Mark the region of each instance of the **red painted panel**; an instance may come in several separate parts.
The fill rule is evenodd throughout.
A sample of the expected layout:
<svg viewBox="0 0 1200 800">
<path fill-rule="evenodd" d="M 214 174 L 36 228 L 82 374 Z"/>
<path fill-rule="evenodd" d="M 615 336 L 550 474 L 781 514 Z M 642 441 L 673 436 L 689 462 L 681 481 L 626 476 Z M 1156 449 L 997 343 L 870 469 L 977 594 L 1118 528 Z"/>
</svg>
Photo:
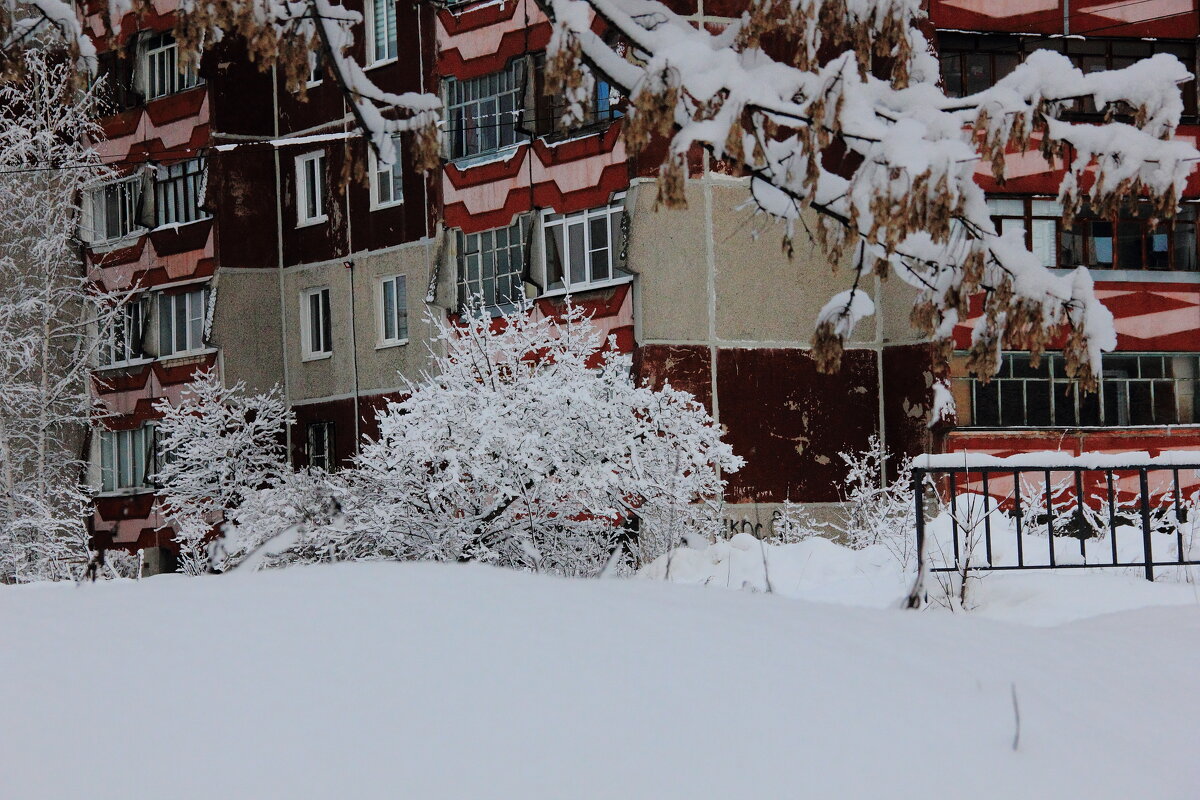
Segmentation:
<svg viewBox="0 0 1200 800">
<path fill-rule="evenodd" d="M 726 439 L 747 462 L 741 471 L 730 475 L 726 498 L 732 502 L 836 502 L 847 474 L 838 452 L 864 448 L 879 426 L 878 375 L 874 351 L 846 350 L 840 371 L 832 375 L 821 375 L 805 349 L 719 349 L 717 371 L 719 417 L 727 432 Z"/>
<path fill-rule="evenodd" d="M 994 0 L 930 0 L 930 16 L 937 27 L 976 31 L 995 31 L 1037 33 L 1063 33 L 1063 11 L 1062 0 L 1011 0 L 1001 3 Z"/>
<path fill-rule="evenodd" d="M 438 53 L 437 73 L 442 76 L 453 77 L 464 80 L 501 71 L 512 58 L 528 52 L 537 52 L 545 49 L 549 41 L 551 28 L 548 22 L 540 22 L 525 28 L 509 31 L 504 33 L 495 51 L 469 60 L 464 58 L 457 47 L 447 47 Z"/>
<path fill-rule="evenodd" d="M 1129 0 L 1071 0 L 1070 34 L 1075 35 L 1120 36 L 1166 38 L 1193 38 L 1200 34 L 1200 15 L 1197 10 L 1197 0 L 1140 0 L 1136 3 Z"/>
<path fill-rule="evenodd" d="M 885 441 L 890 454 L 909 457 L 928 452 L 932 444 L 928 421 L 929 411 L 932 405 L 932 348 L 926 344 L 885 347 L 882 356 L 882 369 Z M 894 458 L 889 464 L 889 478 L 898 478 L 897 462 Z"/>
<path fill-rule="evenodd" d="M 654 389 L 661 389 L 664 384 L 669 384 L 676 389 L 689 392 L 711 413 L 712 398 L 711 351 L 707 345 L 643 345 L 634 351 L 634 373 L 642 384 Z"/>
</svg>

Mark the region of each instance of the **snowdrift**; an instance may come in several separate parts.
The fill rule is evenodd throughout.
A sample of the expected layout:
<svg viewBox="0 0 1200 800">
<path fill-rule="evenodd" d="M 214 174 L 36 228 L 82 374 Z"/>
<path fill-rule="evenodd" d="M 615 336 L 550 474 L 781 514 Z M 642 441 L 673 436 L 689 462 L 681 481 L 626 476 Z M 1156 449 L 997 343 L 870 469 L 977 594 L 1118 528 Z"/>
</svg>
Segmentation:
<svg viewBox="0 0 1200 800">
<path fill-rule="evenodd" d="M 841 798 L 1013 797 L 1194 798 L 1200 776 L 1194 753 L 1200 698 L 1193 690 L 1200 651 L 1200 608 L 1150 608 L 1042 630 L 960 615 L 852 608 L 640 580 L 568 581 L 477 567 L 406 564 L 350 564 L 191 579 L 169 576 L 103 585 L 38 585 L 0 590 L 0 710 L 0 772 L 5 797 L 331 798 L 616 798 L 836 797 Z"/>
</svg>

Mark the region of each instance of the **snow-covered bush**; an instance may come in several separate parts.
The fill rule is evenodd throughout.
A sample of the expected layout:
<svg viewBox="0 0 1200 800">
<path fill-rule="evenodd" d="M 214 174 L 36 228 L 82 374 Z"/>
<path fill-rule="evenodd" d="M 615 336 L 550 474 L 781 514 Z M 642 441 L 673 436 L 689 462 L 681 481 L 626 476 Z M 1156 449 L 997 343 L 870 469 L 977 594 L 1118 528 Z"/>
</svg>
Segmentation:
<svg viewBox="0 0 1200 800">
<path fill-rule="evenodd" d="M 354 469 L 341 474 L 347 485 L 341 501 L 349 526 L 331 537 L 332 548 L 341 558 L 393 558 L 477 561 L 568 575 L 596 575 L 616 556 L 637 567 L 676 545 L 687 532 L 716 530 L 723 487 L 720 471 L 735 471 L 741 464 L 706 411 L 689 394 L 667 387 L 657 391 L 634 385 L 628 357 L 616 354 L 580 308 L 569 304 L 560 320 L 523 308 L 493 319 L 482 307 L 469 308 L 456 326 L 436 321 L 445 354 L 436 358 L 432 373 L 406 385 L 406 398 L 379 413 L 380 438 L 365 445 Z"/>
<path fill-rule="evenodd" d="M 237 507 L 259 490 L 279 483 L 287 471 L 284 432 L 293 419 L 278 386 L 259 394 L 249 394 L 244 381 L 227 388 L 215 370 L 204 370 L 184 389 L 177 405 L 163 399 L 153 406 L 161 415 L 157 430 L 162 461 L 154 478 L 162 486 L 161 507 L 180 547 L 180 568 L 190 574 L 209 571 L 212 530 L 224 515 Z"/>
<path fill-rule="evenodd" d="M 228 511 L 214 558 L 215 566 L 224 571 L 237 567 L 250 568 L 346 559 L 347 549 L 340 540 L 341 499 L 345 496 L 344 485 L 337 476 L 318 470 L 285 471 L 269 485 L 249 492 L 239 506 Z"/>
<path fill-rule="evenodd" d="M 901 461 L 897 480 L 887 481 L 887 463 L 889 455 L 881 439 L 873 434 L 864 450 L 839 453 L 848 469 L 845 487 L 842 517 L 834 526 L 852 548 L 859 549 L 874 545 L 883 545 L 903 567 L 915 565 L 915 512 L 913 492 L 910 478 L 911 458 Z"/>
</svg>

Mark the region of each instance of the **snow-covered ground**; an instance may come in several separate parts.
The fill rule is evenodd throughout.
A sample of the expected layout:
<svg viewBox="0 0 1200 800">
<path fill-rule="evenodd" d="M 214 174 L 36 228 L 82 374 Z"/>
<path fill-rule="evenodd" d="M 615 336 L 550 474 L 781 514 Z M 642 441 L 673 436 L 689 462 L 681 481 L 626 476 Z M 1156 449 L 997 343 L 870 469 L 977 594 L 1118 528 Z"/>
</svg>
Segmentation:
<svg viewBox="0 0 1200 800">
<path fill-rule="evenodd" d="M 191 579 L 174 576 L 83 586 L 45 585 L 0 589 L 0 796 L 18 798 L 617 798 L 827 797 L 832 798 L 1195 797 L 1200 775 L 1195 749 L 1199 718 L 1200 609 L 1195 602 L 1137 609 L 1046 628 L 1007 623 L 972 615 L 856 607 L 637 579 L 568 581 L 480 567 L 412 564 L 346 564 Z M 1137 586 L 1144 596 L 1125 605 L 1182 601 L 1190 586 Z M 1134 584 L 1114 576 L 1102 591 L 1132 595 Z M 1011 615 L 1042 621 L 1037 610 L 1006 602 Z M 1024 603 L 1040 594 L 1017 590 Z"/>
</svg>

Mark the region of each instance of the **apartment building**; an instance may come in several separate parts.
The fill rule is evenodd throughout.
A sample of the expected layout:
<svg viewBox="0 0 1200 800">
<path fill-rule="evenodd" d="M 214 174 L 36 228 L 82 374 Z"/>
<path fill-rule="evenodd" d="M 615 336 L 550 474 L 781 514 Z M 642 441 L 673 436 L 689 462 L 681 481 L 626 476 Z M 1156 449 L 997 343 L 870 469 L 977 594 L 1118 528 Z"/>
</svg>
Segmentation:
<svg viewBox="0 0 1200 800">
<path fill-rule="evenodd" d="M 1091 268 L 1099 297 L 1116 317 L 1117 351 L 1105 355 L 1099 392 L 1086 395 L 1065 378 L 1062 359 L 1052 353 L 1035 368 L 1026 354 L 1006 353 L 999 377 L 986 385 L 967 376 L 960 357 L 952 383 L 958 412 L 956 427 L 943 432 L 941 447 L 1002 455 L 1035 450 L 1108 451 L 1200 448 L 1196 389 L 1200 366 L 1200 274 L 1197 270 L 1196 210 L 1200 207 L 1200 177 L 1194 173 L 1185 193 L 1183 208 L 1174 223 L 1150 227 L 1148 210 L 1132 208 L 1115 221 L 1084 212 L 1072 227 L 1065 226 L 1056 196 L 1060 172 L 1052 171 L 1036 152 L 1007 157 L 1008 182 L 998 186 L 984 164 L 977 178 L 988 192 L 996 223 L 1002 231 L 1022 230 L 1030 247 L 1049 268 L 1070 269 L 1081 264 Z M 1003 77 L 1030 52 L 1048 48 L 1065 54 L 1084 72 L 1121 67 L 1156 53 L 1172 53 L 1196 74 L 1200 17 L 1195 0 L 1155 0 L 1151 2 L 1096 2 L 1089 0 L 1025 0 L 1001 5 L 946 0 L 931 4 L 943 79 L 949 94 L 971 94 Z M 1176 136 L 1194 143 L 1200 135 L 1196 81 L 1183 86 L 1184 118 Z M 1089 102 L 1077 102 L 1078 119 L 1099 121 L 1103 117 Z M 956 328 L 956 344 L 964 350 L 970 345 L 970 318 Z"/>
<path fill-rule="evenodd" d="M 121 176 L 91 193 L 89 262 L 105 285 L 135 287 L 140 294 L 97 374 L 97 391 L 109 412 L 96 443 L 96 538 L 105 547 L 170 547 L 152 487 L 154 400 L 173 397 L 202 368 L 260 389 L 280 382 L 297 417 L 288 444 L 295 465 L 337 469 L 374 430 L 374 413 L 428 362 L 431 316 L 453 315 L 472 296 L 499 310 L 530 298 L 537 313 L 552 313 L 571 297 L 632 357 L 638 379 L 687 389 L 711 410 L 747 466 L 728 477 L 728 527 L 767 532 L 780 502 L 830 504 L 840 500 L 845 471 L 839 452 L 863 449 L 876 434 L 898 455 L 944 448 L 1004 453 L 1030 449 L 1144 449 L 1200 445 L 1193 402 L 1200 346 L 1200 285 L 1191 205 L 1170 230 L 1149 229 L 1144 213 L 1116 223 L 1086 217 L 1066 231 L 1052 196 L 1057 177 L 1036 157 L 1012 155 L 1004 187 L 980 171 L 1001 227 L 1019 226 L 1050 267 L 1094 266 L 1103 297 L 1118 317 L 1119 349 L 1107 361 L 1100 395 L 1079 395 L 1052 354 L 1035 370 L 1021 354 L 1008 354 L 1000 379 L 983 386 L 955 362 L 956 424 L 930 432 L 931 352 L 907 321 L 914 293 L 899 281 L 874 283 L 878 313 L 855 329 L 837 375 L 820 375 L 808 350 L 816 315 L 830 296 L 848 287 L 850 269 L 833 270 L 815 246 L 799 245 L 791 259 L 781 252 L 782 230 L 748 204 L 748 183 L 729 165 L 695 153 L 685 188 L 686 210 L 653 210 L 661 152 L 627 153 L 621 137 L 623 97 L 602 83 L 583 123 L 568 130 L 561 122 L 562 101 L 546 92 L 542 64 L 550 27 L 532 0 L 417 5 L 378 0 L 347 4 L 365 15 L 356 56 L 385 91 L 437 91 L 445 104 L 443 167 L 434 175 L 416 173 L 403 135 L 398 165 L 380 165 L 360 135 L 345 99 L 317 61 L 303 99 L 245 61 L 232 43 L 205 57 L 195 74 L 174 69 L 170 0 L 159 0 L 158 13 L 127 21 L 120 40 L 127 57 L 105 53 L 105 70 L 117 77 L 103 152 Z M 947 90 L 966 94 L 996 79 L 1035 47 L 1062 47 L 1086 69 L 1119 65 L 1138 55 L 1165 50 L 1196 64 L 1196 0 L 1063 7 L 1061 0 L 1023 0 L 999 12 L 973 0 L 931 3 Z M 739 3 L 671 0 L 672 7 L 702 25 L 719 26 L 741 11 Z M 1196 137 L 1196 89 L 1190 85 L 1187 125 L 1179 135 Z M 955 331 L 960 348 L 969 345 L 969 319 Z"/>
</svg>

